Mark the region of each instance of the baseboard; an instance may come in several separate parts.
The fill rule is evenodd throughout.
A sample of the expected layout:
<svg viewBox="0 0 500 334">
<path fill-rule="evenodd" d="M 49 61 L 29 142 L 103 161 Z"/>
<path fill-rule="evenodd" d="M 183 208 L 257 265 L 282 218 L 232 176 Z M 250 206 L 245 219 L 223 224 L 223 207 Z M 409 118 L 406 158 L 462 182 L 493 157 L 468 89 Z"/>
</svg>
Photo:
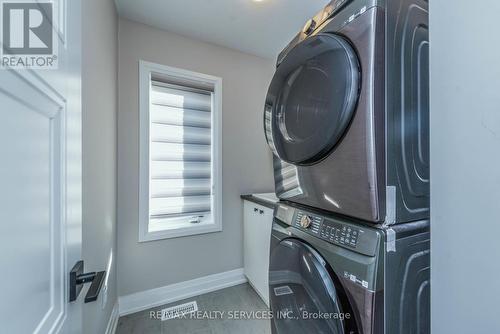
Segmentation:
<svg viewBox="0 0 500 334">
<path fill-rule="evenodd" d="M 117 301 L 114 306 L 106 329 L 105 334 L 115 334 L 117 328 L 119 316 L 119 305 L 118 301 Z"/>
<path fill-rule="evenodd" d="M 229 287 L 247 282 L 247 280 L 243 272 L 243 268 L 215 274 L 158 288 L 157 288 L 119 297 L 119 315 L 121 316 L 141 311 L 166 304 Z"/>
</svg>

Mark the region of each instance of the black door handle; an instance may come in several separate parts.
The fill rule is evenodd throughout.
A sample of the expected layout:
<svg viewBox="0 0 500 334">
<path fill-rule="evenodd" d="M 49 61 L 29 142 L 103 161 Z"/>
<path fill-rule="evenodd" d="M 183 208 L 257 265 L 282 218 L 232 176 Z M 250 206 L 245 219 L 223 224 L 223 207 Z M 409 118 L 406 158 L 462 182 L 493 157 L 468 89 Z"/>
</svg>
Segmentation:
<svg viewBox="0 0 500 334">
<path fill-rule="evenodd" d="M 97 300 L 99 294 L 103 284 L 106 272 L 105 271 L 84 273 L 84 261 L 78 261 L 74 266 L 70 272 L 70 283 L 69 300 L 70 302 L 75 301 L 78 297 L 82 289 L 84 284 L 91 282 L 91 285 L 85 297 L 85 303 L 91 302 Z"/>
<path fill-rule="evenodd" d="M 85 302 L 86 303 L 90 302 L 95 301 L 97 300 L 104 281 L 105 276 L 106 272 L 105 271 L 101 271 L 96 274 L 88 291 L 85 297 L 84 303 Z"/>
</svg>

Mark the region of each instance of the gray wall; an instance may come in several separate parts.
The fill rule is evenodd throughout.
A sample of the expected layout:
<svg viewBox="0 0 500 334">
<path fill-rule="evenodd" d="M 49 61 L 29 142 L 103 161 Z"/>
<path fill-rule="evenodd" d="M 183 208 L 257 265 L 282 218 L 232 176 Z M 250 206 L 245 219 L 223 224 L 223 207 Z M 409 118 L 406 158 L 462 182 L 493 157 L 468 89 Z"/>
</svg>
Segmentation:
<svg viewBox="0 0 500 334">
<path fill-rule="evenodd" d="M 83 257 L 87 271 L 97 271 L 106 270 L 113 252 L 113 260 L 107 283 L 107 302 L 103 310 L 102 305 L 105 290 L 96 302 L 84 304 L 83 311 L 83 332 L 91 334 L 104 333 L 111 313 L 117 298 L 116 259 L 116 126 L 117 104 L 117 37 L 118 22 L 114 2 L 110 0 L 84 0 L 82 4 L 83 29 L 82 34 L 83 53 L 82 58 L 83 148 Z"/>
<path fill-rule="evenodd" d="M 498 17 L 500 6 L 499 0 L 484 0 L 472 3 L 464 1 L 432 1 L 430 5 L 431 49 L 431 193 L 432 237 L 431 245 L 432 287 L 432 334 L 500 333 L 499 303 L 500 293 L 500 217 L 500 45 L 500 21 Z"/>
<path fill-rule="evenodd" d="M 239 197 L 241 193 L 274 191 L 271 156 L 264 138 L 262 115 L 266 91 L 273 72 L 274 62 L 228 49 L 187 38 L 120 18 L 119 25 L 119 92 L 118 137 L 118 249 L 119 296 L 242 267 L 242 209 Z M 140 59 L 152 62 L 222 77 L 223 83 L 223 232 L 143 243 L 138 243 L 138 188 L 139 169 L 138 133 L 139 129 L 138 88 L 138 63 Z"/>
</svg>

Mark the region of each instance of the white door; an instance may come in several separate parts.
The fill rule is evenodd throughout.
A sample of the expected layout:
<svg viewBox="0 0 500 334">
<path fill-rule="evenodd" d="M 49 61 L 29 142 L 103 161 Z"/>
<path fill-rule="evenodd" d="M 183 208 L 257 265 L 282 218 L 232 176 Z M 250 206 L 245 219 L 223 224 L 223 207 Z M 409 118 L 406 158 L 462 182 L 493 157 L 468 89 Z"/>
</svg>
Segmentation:
<svg viewBox="0 0 500 334">
<path fill-rule="evenodd" d="M 268 280 L 268 276 L 270 244 L 270 239 L 273 216 L 273 210 L 256 204 L 249 201 L 244 201 L 244 271 L 250 283 L 261 297 L 267 305 L 269 305 Z"/>
<path fill-rule="evenodd" d="M 81 258 L 81 98 L 80 90 L 81 20 L 80 1 L 60 0 L 53 13 L 58 49 L 58 69 L 18 70 L 0 69 L 0 263 L 2 271 L 0 278 L 1 295 L 0 300 L 0 333 L 81 333 L 81 296 L 76 302 L 68 303 L 68 273 L 77 260 Z M 30 24 L 36 24 L 37 17 L 30 17 Z"/>
<path fill-rule="evenodd" d="M 243 233 L 244 237 L 244 272 L 251 284 L 256 280 L 256 268 L 255 249 L 258 236 L 258 232 L 256 227 L 258 223 L 257 220 L 257 212 L 254 212 L 254 210 L 258 210 L 253 202 L 248 201 L 244 201 L 244 229 Z"/>
</svg>

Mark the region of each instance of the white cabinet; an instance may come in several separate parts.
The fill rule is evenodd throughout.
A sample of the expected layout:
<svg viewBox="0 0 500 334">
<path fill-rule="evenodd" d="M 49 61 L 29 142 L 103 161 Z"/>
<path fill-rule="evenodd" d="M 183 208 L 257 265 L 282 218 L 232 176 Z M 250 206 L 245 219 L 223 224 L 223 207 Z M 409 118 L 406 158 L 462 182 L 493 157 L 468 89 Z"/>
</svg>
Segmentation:
<svg viewBox="0 0 500 334">
<path fill-rule="evenodd" d="M 268 275 L 270 244 L 270 240 L 273 216 L 273 210 L 249 201 L 245 200 L 244 205 L 244 272 L 250 283 L 269 307 Z"/>
</svg>

